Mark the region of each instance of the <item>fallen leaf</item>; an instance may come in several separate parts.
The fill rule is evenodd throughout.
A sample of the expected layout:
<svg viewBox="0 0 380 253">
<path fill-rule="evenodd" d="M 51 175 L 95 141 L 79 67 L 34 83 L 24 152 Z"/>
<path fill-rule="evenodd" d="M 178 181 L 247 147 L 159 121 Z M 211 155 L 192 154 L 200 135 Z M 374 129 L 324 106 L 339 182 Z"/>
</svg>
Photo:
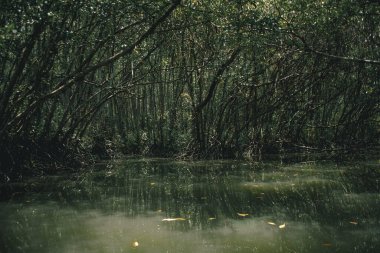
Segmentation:
<svg viewBox="0 0 380 253">
<path fill-rule="evenodd" d="M 237 213 L 237 215 L 241 217 L 245 217 L 249 215 L 250 214 L 244 213 Z"/>
<path fill-rule="evenodd" d="M 277 225 L 273 222 L 266 222 L 270 225 L 275 226 Z"/>
<path fill-rule="evenodd" d="M 164 218 L 166 219 L 162 219 L 162 221 L 184 221 L 187 219 L 183 218 Z"/>
<path fill-rule="evenodd" d="M 279 228 L 281 229 L 285 228 L 286 224 L 284 223 L 285 224 L 279 225 Z"/>
</svg>

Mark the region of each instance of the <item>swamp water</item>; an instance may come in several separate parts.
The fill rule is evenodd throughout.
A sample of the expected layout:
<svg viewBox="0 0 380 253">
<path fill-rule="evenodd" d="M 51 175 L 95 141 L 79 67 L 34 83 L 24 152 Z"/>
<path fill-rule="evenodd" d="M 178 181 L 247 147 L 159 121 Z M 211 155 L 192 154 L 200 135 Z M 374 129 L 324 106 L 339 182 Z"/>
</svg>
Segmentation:
<svg viewBox="0 0 380 253">
<path fill-rule="evenodd" d="M 187 162 L 158 159 L 140 159 L 98 164 L 88 171 L 77 175 L 48 177 L 42 178 L 30 183 L 26 192 L 16 192 L 0 201 L 0 252 L 55 252 L 60 253 L 111 252 L 155 252 L 160 253 L 201 252 L 359 252 L 380 252 L 380 161 L 337 164 L 330 162 L 310 162 L 286 164 L 274 163 L 251 163 L 228 161 Z"/>
</svg>

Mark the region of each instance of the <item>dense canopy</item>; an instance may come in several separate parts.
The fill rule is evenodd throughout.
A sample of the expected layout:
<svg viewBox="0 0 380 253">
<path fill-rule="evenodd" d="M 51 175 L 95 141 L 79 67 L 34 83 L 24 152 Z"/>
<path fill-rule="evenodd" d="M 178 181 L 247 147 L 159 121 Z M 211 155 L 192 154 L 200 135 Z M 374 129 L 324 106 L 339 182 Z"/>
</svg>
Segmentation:
<svg viewBox="0 0 380 253">
<path fill-rule="evenodd" d="M 183 154 L 196 156 L 229 157 L 251 156 L 259 152 L 275 152 L 294 147 L 329 149 L 375 145 L 379 142 L 380 80 L 380 5 L 378 1 L 364 0 L 234 0 L 212 0 L 208 1 L 188 0 L 80 0 L 76 1 L 62 0 L 1 0 L 0 24 L 0 154 L 8 154 L 8 163 L 16 158 L 11 154 L 20 146 L 58 147 L 83 145 L 97 151 L 118 146 L 123 152 L 165 155 L 172 154 Z"/>
</svg>

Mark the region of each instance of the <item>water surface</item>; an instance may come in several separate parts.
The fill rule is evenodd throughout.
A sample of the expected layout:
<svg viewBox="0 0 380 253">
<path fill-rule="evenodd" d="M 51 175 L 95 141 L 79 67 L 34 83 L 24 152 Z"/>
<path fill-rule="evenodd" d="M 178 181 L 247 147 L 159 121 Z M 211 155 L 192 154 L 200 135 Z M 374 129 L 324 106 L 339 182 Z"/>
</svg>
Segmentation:
<svg viewBox="0 0 380 253">
<path fill-rule="evenodd" d="M 271 163 L 252 163 L 232 161 L 203 161 L 193 162 L 158 159 L 137 159 L 99 163 L 86 172 L 73 175 L 52 176 L 30 180 L 26 191 L 17 191 L 0 201 L 0 252 L 159 252 L 167 253 L 209 252 L 380 252 L 380 161 L 340 163 L 329 162 Z"/>
</svg>

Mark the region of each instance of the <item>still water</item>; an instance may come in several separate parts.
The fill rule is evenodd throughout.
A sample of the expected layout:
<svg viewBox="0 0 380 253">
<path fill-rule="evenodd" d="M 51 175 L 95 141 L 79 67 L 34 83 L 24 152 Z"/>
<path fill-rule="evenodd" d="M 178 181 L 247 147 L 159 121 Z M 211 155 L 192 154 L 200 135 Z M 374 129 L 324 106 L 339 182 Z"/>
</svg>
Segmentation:
<svg viewBox="0 0 380 253">
<path fill-rule="evenodd" d="M 380 161 L 340 163 L 311 161 L 294 163 L 267 162 L 253 163 L 230 161 L 205 161 L 191 162 L 160 159 L 137 159 L 100 163 L 87 171 L 74 175 L 50 176 L 30 181 L 24 192 L 15 192 L 0 201 L 0 252 L 56 252 L 60 253 L 111 252 L 152 252 L 156 253 L 221 252 L 374 252 L 380 252 Z"/>
</svg>

